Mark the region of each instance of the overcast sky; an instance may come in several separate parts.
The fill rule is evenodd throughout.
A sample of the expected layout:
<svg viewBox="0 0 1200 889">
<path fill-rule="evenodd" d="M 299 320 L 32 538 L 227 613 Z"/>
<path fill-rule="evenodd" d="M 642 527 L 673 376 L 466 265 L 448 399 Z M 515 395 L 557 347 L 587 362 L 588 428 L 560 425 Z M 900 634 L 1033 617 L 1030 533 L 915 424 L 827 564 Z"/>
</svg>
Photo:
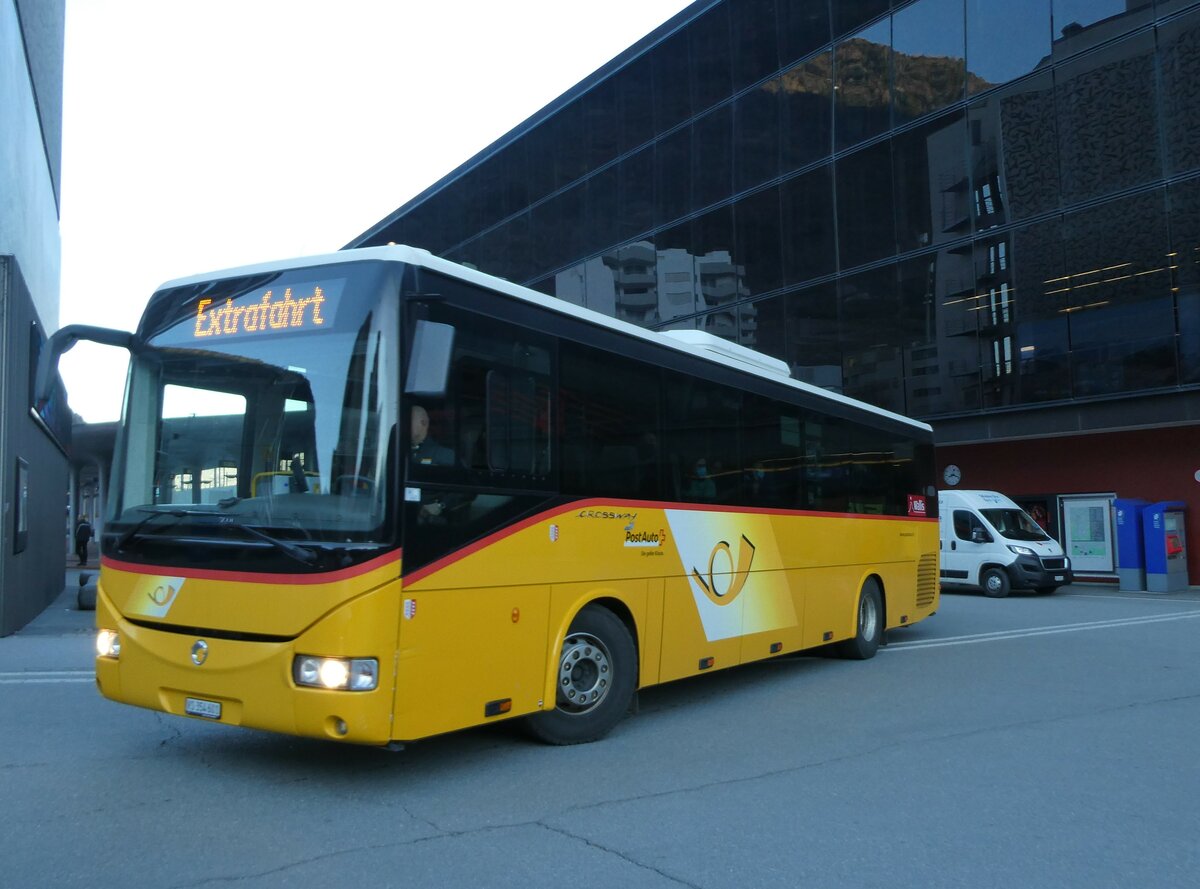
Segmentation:
<svg viewBox="0 0 1200 889">
<path fill-rule="evenodd" d="M 509 0 L 505 3 L 392 0 L 212 0 L 66 0 L 60 324 L 83 323 L 132 330 L 154 288 L 168 279 L 244 264 L 336 250 L 689 4 L 690 0 Z M 127 357 L 123 351 L 84 343 L 65 355 L 60 365 L 72 408 L 90 423 L 118 418 Z"/>
</svg>

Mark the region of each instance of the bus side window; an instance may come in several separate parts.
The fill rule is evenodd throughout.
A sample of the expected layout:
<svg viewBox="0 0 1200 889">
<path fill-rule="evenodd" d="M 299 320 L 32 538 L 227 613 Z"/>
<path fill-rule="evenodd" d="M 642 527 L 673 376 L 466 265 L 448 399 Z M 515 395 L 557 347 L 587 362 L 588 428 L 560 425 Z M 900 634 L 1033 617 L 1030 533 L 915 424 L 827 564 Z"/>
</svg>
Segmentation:
<svg viewBox="0 0 1200 889">
<path fill-rule="evenodd" d="M 492 472 L 511 472 L 521 474 L 545 474 L 549 468 L 549 432 L 545 420 L 549 413 L 549 389 L 529 374 L 518 371 L 492 369 L 487 372 L 486 397 L 486 465 Z"/>
<path fill-rule="evenodd" d="M 746 505 L 770 508 L 800 508 L 801 421 L 795 409 L 755 395 L 745 395 L 743 399 L 741 430 L 741 452 L 743 460 L 743 501 Z"/>
<path fill-rule="evenodd" d="M 428 482 L 516 489 L 546 489 L 554 484 L 551 460 L 551 389 L 553 349 L 549 340 L 535 332 L 446 305 L 434 305 L 429 310 L 442 327 L 453 328 L 454 334 L 444 399 L 423 398 L 430 417 L 430 433 L 440 446 L 453 453 L 453 460 L 415 466 L 418 478 Z M 439 282 L 439 289 L 451 294 L 457 288 L 452 282 Z"/>
<path fill-rule="evenodd" d="M 850 453 L 849 428 L 845 421 L 832 417 L 826 416 L 804 423 L 804 491 L 807 508 L 827 512 L 850 512 Z"/>
<path fill-rule="evenodd" d="M 673 464 L 677 463 L 681 473 L 681 500 L 706 503 L 737 504 L 742 502 L 742 482 L 743 468 L 739 450 L 741 395 L 739 391 L 701 379 L 669 374 L 665 377 L 665 429 L 667 453 Z"/>
<path fill-rule="evenodd" d="M 619 363 L 606 353 L 564 341 L 560 350 L 562 473 L 563 492 L 628 499 L 658 499 L 661 495 L 658 423 L 658 369 L 622 358 Z"/>
</svg>

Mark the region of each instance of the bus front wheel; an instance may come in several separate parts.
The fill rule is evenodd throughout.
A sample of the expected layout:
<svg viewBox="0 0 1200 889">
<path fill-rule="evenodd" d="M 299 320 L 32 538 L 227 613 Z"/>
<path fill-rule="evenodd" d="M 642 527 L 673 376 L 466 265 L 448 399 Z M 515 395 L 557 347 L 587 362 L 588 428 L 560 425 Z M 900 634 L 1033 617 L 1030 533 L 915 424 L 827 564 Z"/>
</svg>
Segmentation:
<svg viewBox="0 0 1200 889">
<path fill-rule="evenodd" d="M 844 658 L 861 660 L 872 658 L 878 650 L 885 627 L 884 611 L 881 591 L 878 582 L 874 579 L 868 579 L 863 585 L 858 608 L 855 636 L 839 644 L 836 652 Z"/>
<path fill-rule="evenodd" d="M 564 640 L 556 673 L 556 709 L 532 715 L 528 721 L 529 730 L 538 739 L 550 744 L 565 745 L 589 742 L 606 735 L 627 712 L 636 686 L 637 672 L 636 649 L 628 628 L 612 611 L 593 604 L 585 608 L 576 616 Z"/>
</svg>

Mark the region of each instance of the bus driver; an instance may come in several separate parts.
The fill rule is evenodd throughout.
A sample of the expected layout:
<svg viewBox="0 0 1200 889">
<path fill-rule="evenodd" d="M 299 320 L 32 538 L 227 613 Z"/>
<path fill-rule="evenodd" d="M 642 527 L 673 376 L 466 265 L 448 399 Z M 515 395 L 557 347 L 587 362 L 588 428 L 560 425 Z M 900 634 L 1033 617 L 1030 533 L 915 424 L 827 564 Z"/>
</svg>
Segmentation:
<svg viewBox="0 0 1200 889">
<path fill-rule="evenodd" d="M 429 437 L 429 416 L 425 408 L 414 404 L 411 413 L 411 461 L 418 464 L 444 466 L 453 465 L 454 460 L 453 452 Z"/>
</svg>

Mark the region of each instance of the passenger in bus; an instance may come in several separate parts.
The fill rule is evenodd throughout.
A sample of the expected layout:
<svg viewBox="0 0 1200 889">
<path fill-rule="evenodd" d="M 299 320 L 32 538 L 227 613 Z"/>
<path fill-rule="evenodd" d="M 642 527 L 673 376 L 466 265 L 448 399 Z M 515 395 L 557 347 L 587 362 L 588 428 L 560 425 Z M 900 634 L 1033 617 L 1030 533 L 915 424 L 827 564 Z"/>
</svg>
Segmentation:
<svg viewBox="0 0 1200 889">
<path fill-rule="evenodd" d="M 777 473 L 768 470 L 762 461 L 755 461 L 752 467 L 746 471 L 745 489 L 749 502 L 756 505 L 767 506 L 779 505 L 781 497 Z"/>
<path fill-rule="evenodd" d="M 699 458 L 694 465 L 692 474 L 688 479 L 684 489 L 684 495 L 687 499 L 694 500 L 713 501 L 716 497 L 716 485 L 713 479 L 709 476 L 706 458 Z"/>
<path fill-rule="evenodd" d="M 411 459 L 414 464 L 448 466 L 454 464 L 454 454 L 450 449 L 440 444 L 429 436 L 430 419 L 425 407 L 414 405 L 411 411 Z"/>
</svg>

